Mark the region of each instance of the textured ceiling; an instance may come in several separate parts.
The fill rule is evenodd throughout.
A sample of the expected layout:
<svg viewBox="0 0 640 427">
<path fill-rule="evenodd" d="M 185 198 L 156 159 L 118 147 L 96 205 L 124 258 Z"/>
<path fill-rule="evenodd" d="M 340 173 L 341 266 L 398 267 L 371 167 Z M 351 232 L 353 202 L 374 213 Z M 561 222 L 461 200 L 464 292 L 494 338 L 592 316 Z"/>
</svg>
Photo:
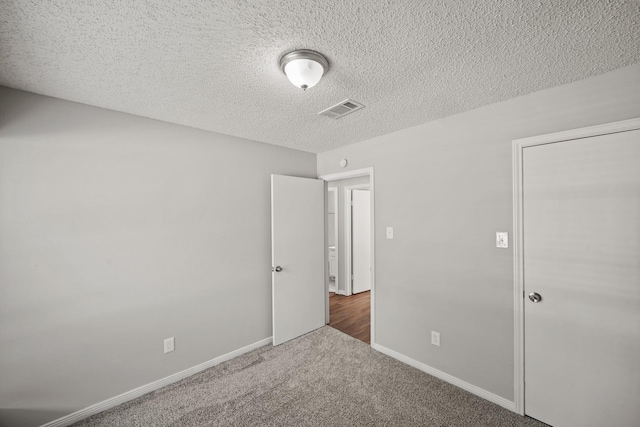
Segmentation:
<svg viewBox="0 0 640 427">
<path fill-rule="evenodd" d="M 221 0 L 187 2 L 166 0 L 0 0 L 0 85 L 311 152 L 320 152 L 485 105 L 602 73 L 640 61 L 640 1 L 571 0 L 555 1 L 493 0 L 387 1 L 306 0 L 255 1 Z M 305 92 L 292 86 L 278 68 L 279 57 L 296 48 L 316 49 L 327 57 L 332 67 L 319 84 Z M 348 97 L 363 103 L 366 108 L 337 121 L 316 115 L 320 111 Z"/>
</svg>

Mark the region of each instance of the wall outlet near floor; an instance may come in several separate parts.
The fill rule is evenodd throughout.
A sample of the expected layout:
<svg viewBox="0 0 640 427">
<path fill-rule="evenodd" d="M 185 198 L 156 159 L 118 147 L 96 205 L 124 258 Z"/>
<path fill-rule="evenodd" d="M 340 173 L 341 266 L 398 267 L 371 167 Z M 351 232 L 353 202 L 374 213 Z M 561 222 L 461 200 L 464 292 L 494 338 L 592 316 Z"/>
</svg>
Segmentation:
<svg viewBox="0 0 640 427">
<path fill-rule="evenodd" d="M 164 352 L 165 354 L 171 352 L 175 350 L 175 344 L 174 337 L 172 337 L 164 340 Z"/>
<path fill-rule="evenodd" d="M 431 344 L 435 345 L 436 346 L 440 346 L 440 334 L 439 332 L 431 331 Z"/>
</svg>

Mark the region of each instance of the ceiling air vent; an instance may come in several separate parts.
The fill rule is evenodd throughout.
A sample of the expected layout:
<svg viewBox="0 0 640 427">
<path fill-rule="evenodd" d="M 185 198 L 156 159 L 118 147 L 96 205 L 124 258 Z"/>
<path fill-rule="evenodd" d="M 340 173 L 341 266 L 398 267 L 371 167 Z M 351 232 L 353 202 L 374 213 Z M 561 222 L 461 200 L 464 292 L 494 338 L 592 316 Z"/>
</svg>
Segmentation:
<svg viewBox="0 0 640 427">
<path fill-rule="evenodd" d="M 360 109 L 364 108 L 365 106 L 351 99 L 347 99 L 341 102 L 318 113 L 320 115 L 335 119 L 338 119 L 342 117 Z"/>
</svg>

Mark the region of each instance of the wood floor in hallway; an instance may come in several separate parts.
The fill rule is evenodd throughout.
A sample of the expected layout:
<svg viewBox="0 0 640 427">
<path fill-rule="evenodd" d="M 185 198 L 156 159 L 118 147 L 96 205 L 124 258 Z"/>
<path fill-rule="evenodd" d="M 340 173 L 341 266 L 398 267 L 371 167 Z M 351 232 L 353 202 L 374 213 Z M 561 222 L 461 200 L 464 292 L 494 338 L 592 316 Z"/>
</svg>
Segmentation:
<svg viewBox="0 0 640 427">
<path fill-rule="evenodd" d="M 364 342 L 370 345 L 370 290 L 349 296 L 338 295 L 334 293 L 330 294 L 330 326 Z"/>
</svg>

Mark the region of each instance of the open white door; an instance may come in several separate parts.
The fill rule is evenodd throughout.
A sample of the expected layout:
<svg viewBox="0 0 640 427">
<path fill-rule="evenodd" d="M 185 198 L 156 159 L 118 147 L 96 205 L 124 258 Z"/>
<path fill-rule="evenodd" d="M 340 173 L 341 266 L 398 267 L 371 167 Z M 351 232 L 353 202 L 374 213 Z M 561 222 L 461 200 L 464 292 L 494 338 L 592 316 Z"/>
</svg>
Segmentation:
<svg viewBox="0 0 640 427">
<path fill-rule="evenodd" d="M 271 175 L 272 226 L 272 284 L 273 344 L 277 345 L 319 328 L 325 325 L 325 267 L 326 263 L 325 232 L 324 181 L 313 179 L 275 175 Z"/>
<path fill-rule="evenodd" d="M 371 290 L 371 248 L 370 195 L 369 190 L 352 190 L 352 272 L 353 276 L 352 289 L 353 294 Z"/>
</svg>

